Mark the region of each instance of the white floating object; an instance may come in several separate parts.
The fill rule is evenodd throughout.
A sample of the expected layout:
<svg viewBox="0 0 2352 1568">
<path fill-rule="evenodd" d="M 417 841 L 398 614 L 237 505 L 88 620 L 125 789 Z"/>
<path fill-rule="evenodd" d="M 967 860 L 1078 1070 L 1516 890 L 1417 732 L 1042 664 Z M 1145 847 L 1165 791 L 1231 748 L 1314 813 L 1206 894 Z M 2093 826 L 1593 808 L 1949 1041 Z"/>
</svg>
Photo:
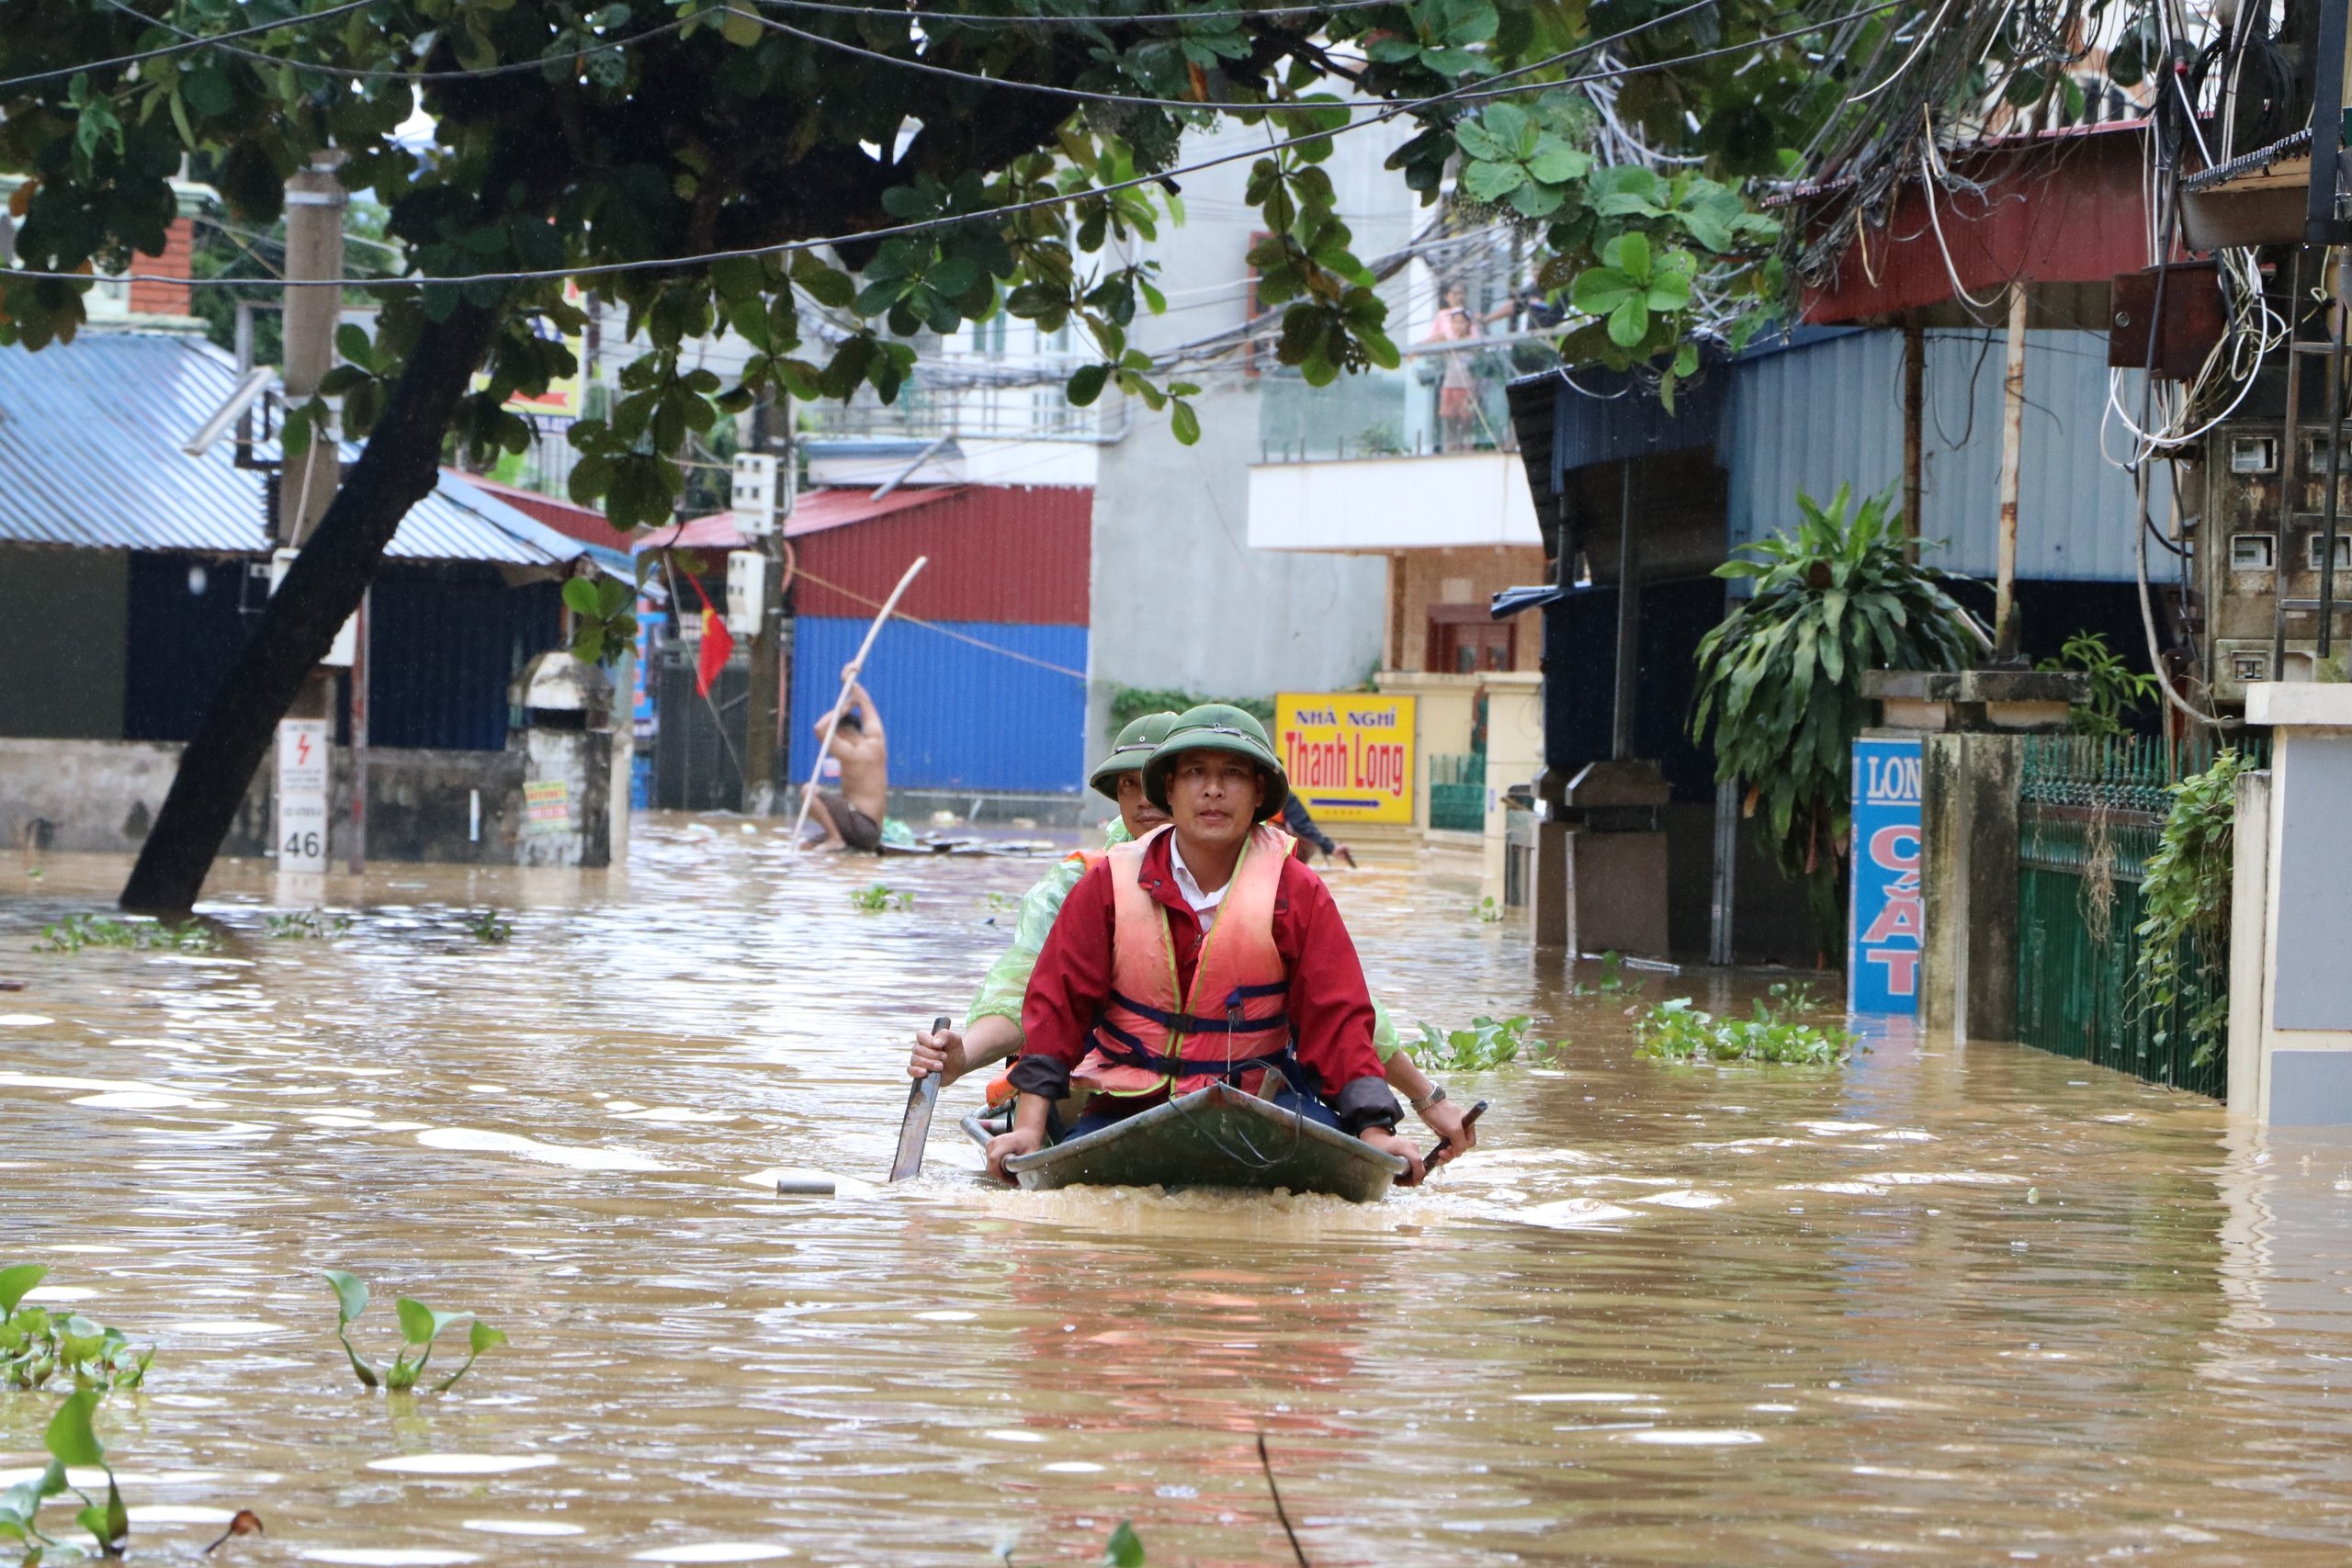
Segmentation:
<svg viewBox="0 0 2352 1568">
<path fill-rule="evenodd" d="M 1657 1428 L 1623 1434 L 1623 1440 L 1655 1446 L 1739 1446 L 1763 1442 L 1761 1434 L 1739 1429 Z"/>
<path fill-rule="evenodd" d="M 44 1284 L 34 1288 L 26 1293 L 22 1299 L 36 1304 L 64 1303 L 86 1301 L 96 1298 L 99 1293 L 95 1288 L 61 1285 L 52 1286 Z"/>
<path fill-rule="evenodd" d="M 1043 1444 L 1046 1439 L 1043 1435 L 1023 1429 L 999 1428 L 986 1430 L 981 1436 L 993 1440 L 1026 1444 Z"/>
<path fill-rule="evenodd" d="M 0 1014 L 0 1027 L 40 1027 L 52 1024 L 55 1021 L 48 1017 L 28 1013 Z"/>
<path fill-rule="evenodd" d="M 603 1147 L 551 1145 L 517 1134 L 463 1127 L 429 1129 L 417 1134 L 417 1142 L 427 1147 L 464 1152 L 504 1153 L 537 1162 L 582 1170 L 651 1172 L 673 1168 L 649 1157 L 628 1151 Z"/>
<path fill-rule="evenodd" d="M 1102 1472 L 1105 1467 L 1098 1463 L 1083 1461 L 1052 1461 L 1040 1468 L 1046 1472 L 1063 1473 L 1094 1473 Z"/>
<path fill-rule="evenodd" d="M 874 1185 L 860 1179 L 828 1171 L 819 1168 L 783 1167 L 763 1168 L 739 1179 L 745 1185 L 786 1195 L 803 1195 L 853 1197 L 871 1195 L 876 1190 Z"/>
<path fill-rule="evenodd" d="M 462 1528 L 479 1532 L 507 1536 L 546 1538 L 574 1537 L 584 1533 L 584 1527 L 549 1520 L 482 1518 L 460 1521 Z"/>
<path fill-rule="evenodd" d="M 499 1474 L 552 1467 L 560 1461 L 555 1456 L 544 1454 L 503 1455 L 478 1453 L 450 1452 L 397 1456 L 368 1461 L 366 1468 L 378 1471 L 430 1475 L 478 1475 Z"/>
<path fill-rule="evenodd" d="M 792 1551 L 788 1547 L 771 1542 L 710 1542 L 650 1550 L 634 1554 L 633 1561 L 669 1563 L 736 1563 L 767 1561 L 789 1557 Z"/>
<path fill-rule="evenodd" d="M 974 1321 L 978 1314 L 968 1311 L 951 1309 L 941 1309 L 918 1313 L 913 1315 L 919 1320 L 947 1323 L 957 1323 Z"/>
</svg>

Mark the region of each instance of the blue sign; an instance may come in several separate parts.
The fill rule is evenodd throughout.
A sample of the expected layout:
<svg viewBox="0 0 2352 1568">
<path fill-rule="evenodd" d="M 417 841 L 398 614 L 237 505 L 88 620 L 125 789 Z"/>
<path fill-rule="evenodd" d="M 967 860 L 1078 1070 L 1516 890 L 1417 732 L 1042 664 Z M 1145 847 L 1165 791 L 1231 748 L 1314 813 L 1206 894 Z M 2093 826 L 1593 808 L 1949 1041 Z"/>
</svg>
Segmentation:
<svg viewBox="0 0 2352 1568">
<path fill-rule="evenodd" d="M 1852 775 L 1852 865 L 1849 967 L 1849 1008 L 1856 1013 L 1913 1015 L 1917 1011 L 1919 962 L 1924 935 L 1920 876 L 1922 859 L 1922 745 L 1918 739 L 1862 739 L 1854 743 Z"/>
</svg>

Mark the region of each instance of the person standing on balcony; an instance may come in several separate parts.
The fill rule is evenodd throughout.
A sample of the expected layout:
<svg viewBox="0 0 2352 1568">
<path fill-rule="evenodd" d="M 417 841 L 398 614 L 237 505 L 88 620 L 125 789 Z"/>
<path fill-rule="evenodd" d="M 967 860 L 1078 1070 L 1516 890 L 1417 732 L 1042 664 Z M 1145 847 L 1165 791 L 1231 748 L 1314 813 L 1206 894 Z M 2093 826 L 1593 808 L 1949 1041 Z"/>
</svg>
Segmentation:
<svg viewBox="0 0 2352 1568">
<path fill-rule="evenodd" d="M 1470 354 L 1464 350 L 1443 353 L 1438 391 L 1441 452 L 1459 452 L 1472 449 L 1478 414 L 1476 385 Z M 1466 342 L 1479 337 L 1483 329 L 1479 318 L 1469 309 L 1467 285 L 1458 282 L 1446 285 L 1442 304 L 1424 343 Z"/>
</svg>

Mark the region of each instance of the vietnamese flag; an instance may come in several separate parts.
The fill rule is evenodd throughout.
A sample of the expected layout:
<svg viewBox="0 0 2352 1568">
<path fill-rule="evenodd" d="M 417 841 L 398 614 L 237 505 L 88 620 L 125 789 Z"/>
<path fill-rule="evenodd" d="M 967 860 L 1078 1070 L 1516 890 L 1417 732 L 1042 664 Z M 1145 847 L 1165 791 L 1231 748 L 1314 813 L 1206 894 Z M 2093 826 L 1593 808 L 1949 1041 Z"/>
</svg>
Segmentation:
<svg viewBox="0 0 2352 1568">
<path fill-rule="evenodd" d="M 688 574 L 703 604 L 700 615 L 701 638 L 696 671 L 697 694 L 707 699 L 712 684 L 733 653 L 734 639 L 723 618 L 713 607 L 707 592 L 698 579 Z"/>
</svg>

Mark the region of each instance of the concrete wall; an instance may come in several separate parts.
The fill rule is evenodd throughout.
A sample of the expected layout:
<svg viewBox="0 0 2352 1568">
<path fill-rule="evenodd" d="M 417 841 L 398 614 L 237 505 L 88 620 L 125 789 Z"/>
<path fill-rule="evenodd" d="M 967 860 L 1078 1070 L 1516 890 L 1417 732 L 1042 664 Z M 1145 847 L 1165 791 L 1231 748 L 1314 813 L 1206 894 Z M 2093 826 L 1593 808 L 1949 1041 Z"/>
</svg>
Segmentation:
<svg viewBox="0 0 2352 1568">
<path fill-rule="evenodd" d="M 176 771 L 182 747 L 173 743 L 0 739 L 0 844 L 22 845 L 29 829 L 46 847 L 56 851 L 135 853 L 142 844 Z M 524 757 L 519 752 L 417 750 L 377 748 L 368 752 L 368 852 L 373 861 L 513 864 L 523 815 Z M 261 856 L 270 850 L 272 763 L 266 762 L 248 793 L 221 852 L 232 856 Z M 330 855 L 339 866 L 350 852 L 351 752 L 335 750 L 330 804 Z M 472 807 L 476 791 L 480 798 L 479 834 L 475 835 Z"/>
<path fill-rule="evenodd" d="M 1387 668 L 1418 671 L 1428 668 L 1429 609 L 1435 605 L 1487 606 L 1493 593 L 1506 588 L 1544 582 L 1544 559 L 1540 546 L 1403 551 L 1392 558 L 1390 588 L 1396 621 L 1389 629 Z M 1529 612 L 1515 621 L 1514 670 L 1531 673 L 1541 670 L 1543 630 L 1540 615 Z"/>
<path fill-rule="evenodd" d="M 116 740 L 123 733 L 130 555 L 122 551 L 0 546 L 0 736 Z"/>
<path fill-rule="evenodd" d="M 1208 388 L 1196 401 L 1203 436 L 1190 448 L 1174 441 L 1166 416 L 1134 406 L 1131 432 L 1101 452 L 1093 518 L 1088 755 L 1102 750 L 1114 686 L 1179 688 L 1220 696 L 1353 687 L 1382 657 L 1386 568 L 1381 559 L 1251 551 L 1247 543 L 1250 466 L 1260 457 L 1259 393 L 1235 354 L 1188 378 Z M 1242 201 L 1250 162 L 1245 158 L 1185 178 L 1186 223 L 1165 229 L 1148 253 L 1163 264 L 1159 283 L 1172 302 L 1168 315 L 1137 317 L 1130 339 L 1148 353 L 1236 328 L 1248 319 L 1248 249 L 1261 219 Z M 1363 257 L 1403 245 L 1419 217 L 1398 176 L 1379 167 L 1403 133 L 1391 128 L 1341 139 L 1327 166 Z M 1263 133 L 1233 128 L 1185 138 L 1184 160 L 1244 149 Z"/>
</svg>

